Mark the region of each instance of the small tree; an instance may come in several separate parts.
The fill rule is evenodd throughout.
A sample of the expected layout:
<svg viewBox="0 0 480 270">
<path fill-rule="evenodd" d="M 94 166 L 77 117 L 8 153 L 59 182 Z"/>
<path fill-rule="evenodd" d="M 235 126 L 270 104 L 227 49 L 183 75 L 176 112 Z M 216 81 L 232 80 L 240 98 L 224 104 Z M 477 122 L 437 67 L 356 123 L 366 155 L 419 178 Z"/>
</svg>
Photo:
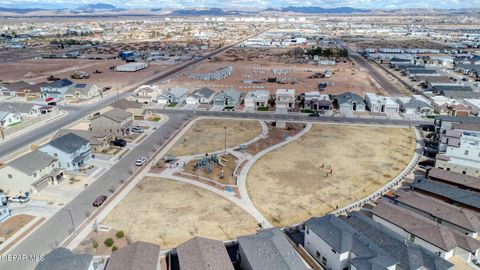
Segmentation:
<svg viewBox="0 0 480 270">
<path fill-rule="evenodd" d="M 116 234 L 117 239 L 120 239 L 124 237 L 124 232 L 120 230 L 121 231 L 117 231 Z"/>
<path fill-rule="evenodd" d="M 104 243 L 106 245 L 104 246 L 111 247 L 112 247 L 114 243 L 114 240 L 111 238 L 107 238 L 109 239 L 106 239 Z"/>
<path fill-rule="evenodd" d="M 92 247 L 95 249 L 97 249 L 99 245 L 97 241 L 96 240 L 92 240 Z"/>
</svg>

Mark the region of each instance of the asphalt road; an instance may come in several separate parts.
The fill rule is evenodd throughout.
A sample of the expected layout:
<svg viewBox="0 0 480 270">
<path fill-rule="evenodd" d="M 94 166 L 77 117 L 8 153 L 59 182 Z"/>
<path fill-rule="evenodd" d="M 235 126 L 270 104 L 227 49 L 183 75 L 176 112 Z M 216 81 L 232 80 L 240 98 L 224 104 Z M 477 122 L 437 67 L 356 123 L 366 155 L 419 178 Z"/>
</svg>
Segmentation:
<svg viewBox="0 0 480 270">
<path fill-rule="evenodd" d="M 213 117 L 247 118 L 256 119 L 274 120 L 293 121 L 303 121 L 325 123 L 349 123 L 362 124 L 383 125 L 406 126 L 417 126 L 423 124 L 431 124 L 431 121 L 421 120 L 412 120 L 404 118 L 390 118 L 378 117 L 374 118 L 358 117 L 337 117 L 327 116 L 311 117 L 306 114 L 277 114 L 269 112 L 243 112 L 211 111 L 198 111 L 175 109 L 153 109 L 152 112 L 173 115 L 187 115 L 190 117 L 196 116 Z"/>
<path fill-rule="evenodd" d="M 110 195 L 110 190 L 112 186 L 116 189 L 121 185 L 120 181 L 128 178 L 134 171 L 138 169 L 134 164 L 136 159 L 141 156 L 151 156 L 153 152 L 175 132 L 188 118 L 183 114 L 169 115 L 169 119 L 151 135 L 140 143 L 137 147 L 130 151 L 99 179 L 92 184 L 84 191 L 83 191 L 68 204 L 49 219 L 15 247 L 8 254 L 28 254 L 44 255 L 57 246 L 73 232 L 73 225 L 70 213 L 70 207 L 72 210 L 74 223 L 78 227 L 87 217 L 86 212 L 92 213 L 96 209 L 91 205 L 97 196 L 102 195 Z M 0 261 L 0 269 L 19 270 L 33 269 L 37 263 L 33 261 L 18 261 L 12 262 Z"/>
<path fill-rule="evenodd" d="M 404 94 L 391 82 L 384 76 L 374 67 L 372 63 L 371 63 L 361 55 L 354 51 L 350 48 L 343 42 L 339 40 L 336 40 L 338 46 L 342 48 L 347 49 L 349 53 L 349 57 L 356 62 L 358 66 L 367 70 L 370 76 L 390 95 L 396 97 L 400 96 L 404 96 Z"/>
<path fill-rule="evenodd" d="M 34 129 L 30 132 L 15 136 L 15 139 L 8 141 L 8 143 L 0 143 L 0 157 L 3 157 L 16 151 L 38 140 L 55 132 L 69 124 L 74 122 L 116 101 L 118 95 L 111 95 L 92 104 L 79 106 L 61 106 L 61 108 L 68 111 L 66 115 L 57 119 L 53 120 L 47 124 Z M 231 45 L 216 50 L 198 59 L 182 64 L 143 83 L 144 84 L 154 84 L 179 72 L 192 65 L 194 65 L 217 55 L 239 44 L 245 40 L 259 34 L 259 32 L 243 40 Z M 127 96 L 137 88 L 133 87 L 122 92 L 118 98 L 122 98 Z"/>
</svg>

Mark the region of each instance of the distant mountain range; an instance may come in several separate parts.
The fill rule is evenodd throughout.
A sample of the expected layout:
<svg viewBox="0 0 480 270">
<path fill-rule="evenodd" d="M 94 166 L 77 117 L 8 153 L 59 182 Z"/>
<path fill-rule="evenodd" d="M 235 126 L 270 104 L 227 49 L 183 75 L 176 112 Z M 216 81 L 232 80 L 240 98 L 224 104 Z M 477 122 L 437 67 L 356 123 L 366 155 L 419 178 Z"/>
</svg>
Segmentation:
<svg viewBox="0 0 480 270">
<path fill-rule="evenodd" d="M 111 4 L 105 3 L 96 3 L 94 4 L 90 4 L 82 6 L 79 8 L 77 9 L 86 10 L 117 10 L 119 9 L 115 6 Z"/>
<path fill-rule="evenodd" d="M 17 5 L 4 7 L 0 7 L 0 13 L 7 13 L 9 17 L 13 14 L 18 14 L 18 16 L 36 16 L 40 14 L 40 16 L 82 16 L 84 15 L 93 16 L 97 13 L 104 15 L 109 13 L 126 16 L 130 14 L 150 16 L 158 14 L 176 16 L 223 16 L 247 14 L 260 14 L 287 13 L 310 14 L 345 14 L 358 13 L 391 14 L 442 14 L 451 13 L 455 14 L 462 13 L 479 13 L 480 9 L 397 9 L 393 10 L 377 9 L 361 9 L 348 7 L 325 8 L 313 6 L 289 6 L 281 8 L 270 8 L 262 10 L 233 10 L 218 8 L 199 8 L 181 9 L 161 8 L 139 9 L 129 9 L 117 7 L 111 4 L 98 2 L 98 3 L 85 5 L 74 8 L 66 7 L 61 5 L 60 8 L 53 9 L 34 6 L 29 8 L 23 8 Z"/>
</svg>

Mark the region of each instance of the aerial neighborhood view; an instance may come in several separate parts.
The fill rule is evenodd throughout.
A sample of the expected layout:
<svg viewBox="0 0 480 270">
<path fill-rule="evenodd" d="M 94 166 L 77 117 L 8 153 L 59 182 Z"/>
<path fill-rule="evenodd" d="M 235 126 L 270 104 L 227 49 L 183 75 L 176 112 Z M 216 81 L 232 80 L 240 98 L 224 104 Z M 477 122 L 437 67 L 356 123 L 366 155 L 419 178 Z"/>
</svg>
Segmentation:
<svg viewBox="0 0 480 270">
<path fill-rule="evenodd" d="M 480 1 L 388 0 L 237 1 L 231 0 L 132 1 L 0 0 L 0 270 L 451 270 L 480 270 Z"/>
</svg>

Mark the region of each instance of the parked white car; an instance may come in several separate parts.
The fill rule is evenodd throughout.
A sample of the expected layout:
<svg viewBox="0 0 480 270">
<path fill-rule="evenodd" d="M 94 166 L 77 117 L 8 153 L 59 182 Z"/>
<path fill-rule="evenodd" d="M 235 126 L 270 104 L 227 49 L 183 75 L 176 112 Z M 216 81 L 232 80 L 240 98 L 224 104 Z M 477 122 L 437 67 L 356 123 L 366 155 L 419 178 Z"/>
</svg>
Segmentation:
<svg viewBox="0 0 480 270">
<path fill-rule="evenodd" d="M 142 128 L 138 127 L 132 127 L 131 130 L 131 132 L 136 133 L 143 133 L 144 131 Z"/>
<path fill-rule="evenodd" d="M 138 166 L 143 166 L 147 160 L 147 157 L 140 157 L 136 160 L 135 165 Z"/>
<path fill-rule="evenodd" d="M 20 195 L 17 195 L 9 199 L 9 202 L 20 203 L 25 203 L 29 201 L 29 197 Z"/>
</svg>

